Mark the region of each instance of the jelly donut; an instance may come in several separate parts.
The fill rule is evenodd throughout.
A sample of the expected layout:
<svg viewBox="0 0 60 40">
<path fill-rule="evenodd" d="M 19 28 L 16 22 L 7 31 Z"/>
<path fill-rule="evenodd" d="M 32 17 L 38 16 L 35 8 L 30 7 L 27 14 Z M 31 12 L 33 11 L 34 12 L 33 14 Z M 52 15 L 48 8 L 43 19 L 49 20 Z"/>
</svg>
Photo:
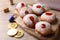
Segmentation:
<svg viewBox="0 0 60 40">
<path fill-rule="evenodd" d="M 22 10 L 20 9 L 24 7 L 27 6 L 25 2 L 19 2 L 16 7 L 16 10 L 18 11 Z"/>
<path fill-rule="evenodd" d="M 46 12 L 42 14 L 40 18 L 41 20 L 46 21 L 52 23 L 55 21 L 56 17 L 57 16 L 53 13 L 49 11 L 50 12 Z"/>
<path fill-rule="evenodd" d="M 31 9 L 27 7 L 23 7 L 20 11 L 19 13 L 21 17 L 23 17 L 28 14 L 32 13 L 32 10 Z"/>
<path fill-rule="evenodd" d="M 35 32 L 40 34 L 44 36 L 46 36 L 51 33 L 51 27 L 50 23 L 43 21 L 36 23 L 35 28 Z"/>
<path fill-rule="evenodd" d="M 34 4 L 32 8 L 33 12 L 38 15 L 42 14 L 43 11 L 42 4 L 38 3 L 36 4 Z"/>
<path fill-rule="evenodd" d="M 38 20 L 37 16 L 34 14 L 26 14 L 28 15 L 24 16 L 23 20 L 26 25 L 31 28 L 32 28 L 36 27 L 34 26 L 35 24 Z"/>
</svg>

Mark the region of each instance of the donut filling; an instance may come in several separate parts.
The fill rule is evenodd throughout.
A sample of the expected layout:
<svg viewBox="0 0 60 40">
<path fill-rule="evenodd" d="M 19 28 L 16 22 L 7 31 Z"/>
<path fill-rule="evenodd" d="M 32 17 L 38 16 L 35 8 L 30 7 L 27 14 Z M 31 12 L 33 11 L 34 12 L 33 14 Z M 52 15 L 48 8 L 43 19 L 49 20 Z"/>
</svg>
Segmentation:
<svg viewBox="0 0 60 40">
<path fill-rule="evenodd" d="M 29 17 L 33 24 L 36 23 L 34 21 L 34 17 L 32 16 Z"/>
<path fill-rule="evenodd" d="M 36 8 L 41 8 L 41 6 L 39 5 L 37 5 Z"/>
<path fill-rule="evenodd" d="M 24 7 L 25 6 L 24 3 L 21 3 L 21 7 Z"/>
<path fill-rule="evenodd" d="M 53 13 L 47 12 L 46 15 L 51 16 L 52 14 Z"/>
<path fill-rule="evenodd" d="M 42 24 L 42 28 L 45 28 L 47 26 L 44 24 Z"/>
<path fill-rule="evenodd" d="M 25 14 L 29 14 L 29 13 L 26 9 Z"/>
</svg>

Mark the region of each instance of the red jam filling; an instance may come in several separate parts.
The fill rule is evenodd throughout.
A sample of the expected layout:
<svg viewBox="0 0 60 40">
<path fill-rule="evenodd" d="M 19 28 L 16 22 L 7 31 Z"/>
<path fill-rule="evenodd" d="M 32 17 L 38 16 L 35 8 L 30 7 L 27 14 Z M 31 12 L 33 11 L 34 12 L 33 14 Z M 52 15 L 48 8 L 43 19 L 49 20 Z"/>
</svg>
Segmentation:
<svg viewBox="0 0 60 40">
<path fill-rule="evenodd" d="M 37 5 L 36 8 L 41 8 L 41 6 L 39 5 Z"/>
<path fill-rule="evenodd" d="M 47 26 L 44 24 L 42 24 L 42 28 L 45 28 Z"/>
<path fill-rule="evenodd" d="M 26 14 L 30 13 L 26 10 L 25 13 Z"/>
<path fill-rule="evenodd" d="M 34 24 L 34 18 L 35 17 L 31 16 L 29 17 L 33 24 Z"/>
<path fill-rule="evenodd" d="M 24 3 L 21 3 L 21 7 L 24 7 L 25 6 Z"/>
<path fill-rule="evenodd" d="M 30 20 L 33 21 L 34 21 L 34 17 L 32 16 L 30 16 Z"/>
<path fill-rule="evenodd" d="M 51 12 L 47 12 L 46 15 L 51 16 L 53 14 Z"/>
</svg>

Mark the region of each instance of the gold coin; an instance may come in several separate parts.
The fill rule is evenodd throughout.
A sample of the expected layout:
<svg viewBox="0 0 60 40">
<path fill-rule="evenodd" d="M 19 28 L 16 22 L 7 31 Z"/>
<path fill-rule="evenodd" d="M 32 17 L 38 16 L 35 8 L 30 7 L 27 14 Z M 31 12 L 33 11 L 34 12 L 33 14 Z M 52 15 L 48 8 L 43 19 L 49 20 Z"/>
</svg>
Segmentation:
<svg viewBox="0 0 60 40">
<path fill-rule="evenodd" d="M 13 37 L 19 38 L 23 36 L 24 34 L 25 33 L 21 30 L 18 30 L 18 33 Z"/>
<path fill-rule="evenodd" d="M 9 29 L 7 33 L 9 36 L 13 36 L 17 34 L 18 30 L 17 32 L 17 29 Z"/>
<path fill-rule="evenodd" d="M 13 28 L 17 28 L 17 23 L 9 23 L 8 28 L 11 28 L 9 29 Z"/>
</svg>

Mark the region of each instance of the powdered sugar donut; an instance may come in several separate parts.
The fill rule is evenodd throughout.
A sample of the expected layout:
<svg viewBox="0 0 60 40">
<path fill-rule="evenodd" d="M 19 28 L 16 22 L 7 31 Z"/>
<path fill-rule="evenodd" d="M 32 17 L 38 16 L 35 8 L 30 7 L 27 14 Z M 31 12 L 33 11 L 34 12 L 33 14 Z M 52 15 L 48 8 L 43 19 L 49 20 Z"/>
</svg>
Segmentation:
<svg viewBox="0 0 60 40">
<path fill-rule="evenodd" d="M 28 15 L 24 16 L 23 20 L 25 24 L 29 27 L 34 28 L 35 23 L 39 20 L 38 19 L 36 15 L 34 14 L 26 14 Z"/>
<path fill-rule="evenodd" d="M 22 7 L 24 7 L 28 5 L 24 2 L 19 2 L 16 7 L 16 10 L 20 11 Z"/>
<path fill-rule="evenodd" d="M 44 36 L 48 35 L 48 33 L 49 35 L 51 31 L 51 27 L 50 23 L 43 21 L 36 23 L 35 28 L 35 32 L 36 32 Z"/>
<path fill-rule="evenodd" d="M 46 12 L 41 15 L 41 20 L 42 20 L 52 23 L 55 21 L 56 17 L 57 16 L 53 13 L 49 11 L 50 12 Z"/>
<path fill-rule="evenodd" d="M 34 4 L 32 8 L 33 12 L 39 15 L 40 14 L 43 12 L 43 8 L 42 7 L 43 5 L 39 3 L 35 4 Z"/>
<path fill-rule="evenodd" d="M 20 16 L 23 17 L 28 14 L 32 13 L 32 10 L 31 9 L 27 7 L 23 7 L 19 12 Z"/>
</svg>

